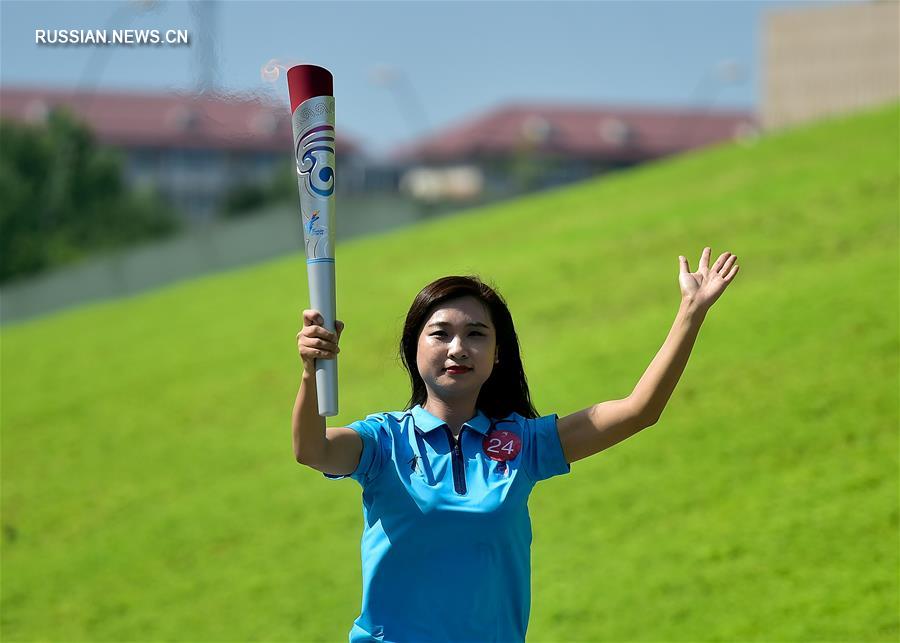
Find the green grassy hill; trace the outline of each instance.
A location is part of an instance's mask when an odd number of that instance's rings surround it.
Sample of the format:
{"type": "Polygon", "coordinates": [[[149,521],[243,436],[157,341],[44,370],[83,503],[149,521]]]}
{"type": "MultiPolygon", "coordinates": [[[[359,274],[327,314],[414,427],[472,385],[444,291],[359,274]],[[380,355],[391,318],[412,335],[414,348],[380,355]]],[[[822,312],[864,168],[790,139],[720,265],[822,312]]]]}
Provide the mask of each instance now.
{"type": "MultiPolygon", "coordinates": [[[[338,316],[346,322],[340,362],[341,414],[329,424],[342,425],[376,411],[401,409],[409,391],[396,349],[407,308],[422,285],[443,274],[478,273],[504,293],[516,322],[533,397],[540,414],[573,412],[595,402],[627,396],[660,347],[679,308],[678,254],[687,256],[693,270],[704,245],[738,254],[741,272],[707,317],[686,370],[659,424],[537,486],[530,502],[534,530],[531,641],[894,641],[898,639],[898,104],[739,145],[722,147],[338,247],[338,316]]],[[[2,331],[2,639],[11,640],[344,641],[360,604],[361,488],[352,480],[331,481],[293,461],[289,418],[302,371],[294,340],[307,299],[304,258],[296,256],[6,328],[2,331]]]]}

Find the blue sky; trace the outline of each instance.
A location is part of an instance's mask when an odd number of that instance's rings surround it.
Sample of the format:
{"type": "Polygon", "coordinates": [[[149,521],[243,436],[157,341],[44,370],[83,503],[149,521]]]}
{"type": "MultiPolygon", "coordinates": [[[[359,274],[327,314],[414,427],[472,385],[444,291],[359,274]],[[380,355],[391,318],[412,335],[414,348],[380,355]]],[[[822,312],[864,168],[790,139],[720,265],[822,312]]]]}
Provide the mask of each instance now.
{"type": "Polygon", "coordinates": [[[307,61],[328,68],[335,76],[336,123],[339,132],[347,132],[376,154],[428,132],[445,127],[507,102],[542,102],[620,106],[694,106],[754,110],[760,98],[761,35],[765,13],[787,7],[810,6],[830,3],[794,1],[614,2],[426,2],[269,2],[223,1],[214,3],[204,30],[199,27],[190,2],[117,1],[51,2],[3,0],[0,4],[0,84],[65,87],[188,91],[196,84],[200,69],[214,70],[221,91],[269,95],[289,105],[283,73],[274,83],[263,78],[261,68],[273,58],[289,65],[307,61]],[[36,45],[34,31],[38,29],[190,29],[190,47],[36,45]],[[387,65],[395,70],[393,85],[380,85],[372,81],[375,66],[387,65]],[[720,71],[723,61],[734,61],[744,73],[728,82],[720,71]],[[208,52],[214,52],[215,66],[208,65],[208,52]]]}

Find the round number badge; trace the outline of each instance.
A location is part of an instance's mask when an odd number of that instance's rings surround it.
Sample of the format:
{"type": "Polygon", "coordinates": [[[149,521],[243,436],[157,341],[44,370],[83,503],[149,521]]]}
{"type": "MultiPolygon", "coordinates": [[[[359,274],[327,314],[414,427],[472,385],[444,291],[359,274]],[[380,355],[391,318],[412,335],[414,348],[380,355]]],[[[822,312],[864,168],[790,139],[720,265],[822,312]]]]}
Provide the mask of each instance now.
{"type": "Polygon", "coordinates": [[[521,450],[521,440],[520,436],[513,432],[504,430],[495,430],[487,435],[483,441],[483,450],[488,457],[496,461],[503,462],[512,460],[518,455],[521,450]]]}

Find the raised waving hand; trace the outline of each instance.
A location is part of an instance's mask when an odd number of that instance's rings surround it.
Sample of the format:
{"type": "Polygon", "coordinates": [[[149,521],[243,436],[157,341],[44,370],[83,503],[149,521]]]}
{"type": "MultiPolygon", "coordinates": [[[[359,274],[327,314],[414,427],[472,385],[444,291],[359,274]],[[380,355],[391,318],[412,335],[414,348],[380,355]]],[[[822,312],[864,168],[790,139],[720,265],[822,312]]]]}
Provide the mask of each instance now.
{"type": "Polygon", "coordinates": [[[686,257],[679,256],[680,267],[679,282],[683,299],[689,299],[697,306],[706,310],[710,308],[733,280],[739,269],[737,262],[737,256],[729,252],[723,252],[711,268],[709,267],[710,247],[705,247],[701,255],[697,272],[691,272],[686,257]]]}

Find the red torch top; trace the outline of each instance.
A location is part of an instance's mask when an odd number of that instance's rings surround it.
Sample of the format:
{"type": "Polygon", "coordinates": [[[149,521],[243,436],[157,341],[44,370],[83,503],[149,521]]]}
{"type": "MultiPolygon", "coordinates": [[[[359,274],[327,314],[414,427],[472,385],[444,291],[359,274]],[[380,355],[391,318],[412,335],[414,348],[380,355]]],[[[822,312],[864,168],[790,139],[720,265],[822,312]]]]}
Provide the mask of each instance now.
{"type": "Polygon", "coordinates": [[[302,64],[291,67],[287,73],[287,78],[291,103],[292,114],[301,103],[315,96],[333,96],[333,75],[326,69],[312,64],[302,64]]]}

